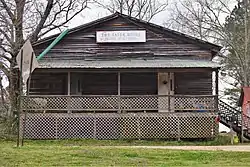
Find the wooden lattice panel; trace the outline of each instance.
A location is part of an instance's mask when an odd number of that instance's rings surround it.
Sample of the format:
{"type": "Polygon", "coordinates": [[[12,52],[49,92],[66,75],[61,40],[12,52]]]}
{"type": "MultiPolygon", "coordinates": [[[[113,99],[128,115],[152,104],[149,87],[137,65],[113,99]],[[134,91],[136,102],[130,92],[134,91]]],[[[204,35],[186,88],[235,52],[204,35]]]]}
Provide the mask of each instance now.
{"type": "Polygon", "coordinates": [[[66,139],[70,138],[115,139],[147,139],[194,138],[212,138],[218,135],[218,127],[214,120],[216,116],[211,113],[130,113],[126,114],[108,113],[98,113],[94,114],[82,113],[73,114],[59,113],[27,113],[26,117],[26,121],[24,121],[24,114],[21,115],[21,127],[24,127],[24,122],[25,122],[24,135],[25,138],[32,139],[66,139]]]}
{"type": "Polygon", "coordinates": [[[33,97],[27,98],[29,97],[23,97],[22,106],[23,109],[28,110],[67,110],[68,106],[68,102],[69,98],[65,97],[56,96],[42,97],[36,96],[38,97],[33,97]]]}
{"type": "Polygon", "coordinates": [[[32,97],[28,98],[23,96],[22,107],[24,110],[28,110],[49,111],[55,111],[80,110],[89,110],[93,111],[104,110],[118,110],[118,97],[116,96],[79,96],[81,97],[75,96],[71,96],[73,97],[67,96],[61,96],[63,97],[57,96],[50,96],[46,97],[32,97]]]}
{"type": "Polygon", "coordinates": [[[201,97],[203,96],[197,97],[193,96],[195,97],[190,96],[186,97],[177,96],[173,96],[170,98],[174,98],[175,103],[174,104],[174,109],[177,110],[205,110],[214,111],[216,107],[215,104],[215,98],[213,97],[201,97]]]}
{"type": "Polygon", "coordinates": [[[140,117],[138,117],[138,114],[122,114],[121,117],[121,134],[120,138],[125,139],[130,139],[130,138],[134,139],[138,139],[140,132],[139,125],[140,117]]]}
{"type": "Polygon", "coordinates": [[[93,136],[93,138],[98,139],[119,139],[120,137],[120,125],[121,119],[119,115],[120,114],[110,114],[112,115],[106,114],[99,114],[94,118],[96,119],[94,131],[95,131],[95,136],[93,136]]]}
{"type": "Polygon", "coordinates": [[[158,97],[156,96],[135,96],[137,97],[122,96],[121,99],[121,109],[124,110],[154,110],[158,108],[158,97]]]}
{"type": "Polygon", "coordinates": [[[157,110],[161,112],[164,111],[193,111],[197,110],[210,111],[216,111],[216,107],[215,103],[217,99],[213,96],[191,96],[169,95],[171,96],[163,95],[137,95],[129,96],[125,95],[117,96],[119,95],[107,96],[98,96],[93,95],[89,96],[29,96],[31,98],[23,97],[22,104],[22,109],[28,111],[41,111],[45,112],[56,111],[112,111],[116,112],[120,111],[148,111],[157,110]]]}
{"type": "Polygon", "coordinates": [[[210,138],[210,136],[218,135],[215,133],[218,133],[217,126],[215,123],[215,115],[213,116],[209,116],[209,113],[188,113],[187,115],[182,117],[182,119],[180,119],[180,132],[181,138],[210,138]]]}
{"type": "Polygon", "coordinates": [[[155,138],[159,139],[174,138],[178,138],[177,131],[178,128],[175,120],[175,116],[171,114],[167,114],[169,115],[166,118],[166,114],[156,114],[148,115],[142,114],[140,117],[139,127],[140,129],[140,133],[138,138],[154,139],[155,138]]]}
{"type": "Polygon", "coordinates": [[[22,109],[37,110],[45,110],[43,109],[47,108],[47,99],[45,98],[36,97],[32,97],[28,98],[29,97],[23,97],[22,100],[22,109]]]}
{"type": "Polygon", "coordinates": [[[116,96],[85,96],[87,97],[81,96],[83,97],[72,97],[71,100],[70,110],[103,110],[101,109],[108,110],[117,110],[118,108],[118,97],[116,96]]]}
{"type": "Polygon", "coordinates": [[[58,128],[57,134],[57,138],[59,139],[78,138],[83,138],[88,139],[93,138],[94,117],[93,114],[88,114],[84,116],[86,117],[79,117],[78,115],[74,114],[63,114],[59,116],[57,116],[57,130],[58,128]]]}
{"type": "Polygon", "coordinates": [[[57,137],[58,126],[57,125],[57,120],[58,116],[55,114],[27,114],[26,119],[26,120],[24,119],[25,117],[23,113],[21,117],[22,118],[21,125],[20,125],[22,129],[23,130],[21,134],[24,133],[24,137],[33,139],[35,137],[35,139],[56,139],[57,137]]]}

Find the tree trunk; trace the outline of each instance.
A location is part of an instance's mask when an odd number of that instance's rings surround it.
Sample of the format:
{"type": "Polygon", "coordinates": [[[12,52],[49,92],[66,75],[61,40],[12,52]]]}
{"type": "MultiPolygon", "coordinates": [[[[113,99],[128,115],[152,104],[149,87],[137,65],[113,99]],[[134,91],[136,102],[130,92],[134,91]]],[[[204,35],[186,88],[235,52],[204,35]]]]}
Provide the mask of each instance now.
{"type": "Polygon", "coordinates": [[[9,91],[9,93],[10,97],[9,95],[10,101],[10,107],[8,112],[8,116],[11,117],[15,116],[17,114],[18,108],[18,103],[19,91],[18,76],[19,76],[18,72],[19,72],[17,68],[15,68],[15,63],[16,65],[15,61],[12,60],[10,66],[10,71],[9,88],[10,93],[9,91]]]}

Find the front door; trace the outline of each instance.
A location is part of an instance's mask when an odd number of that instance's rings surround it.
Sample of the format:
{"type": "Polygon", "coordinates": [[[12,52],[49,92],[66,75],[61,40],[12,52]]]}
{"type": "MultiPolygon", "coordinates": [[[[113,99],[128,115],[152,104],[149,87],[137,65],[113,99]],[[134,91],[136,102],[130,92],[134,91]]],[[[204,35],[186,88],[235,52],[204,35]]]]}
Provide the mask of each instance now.
{"type": "Polygon", "coordinates": [[[163,73],[158,73],[158,95],[163,95],[158,98],[158,104],[159,112],[169,112],[173,111],[173,107],[174,103],[173,98],[171,98],[167,95],[174,95],[174,73],[166,72],[161,72],[163,73]]]}

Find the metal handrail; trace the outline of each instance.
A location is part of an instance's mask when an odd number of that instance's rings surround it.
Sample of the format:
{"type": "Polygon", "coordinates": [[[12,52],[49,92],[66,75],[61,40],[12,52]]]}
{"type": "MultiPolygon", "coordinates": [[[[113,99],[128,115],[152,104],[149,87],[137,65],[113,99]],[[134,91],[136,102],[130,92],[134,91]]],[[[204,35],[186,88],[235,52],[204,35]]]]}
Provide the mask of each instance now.
{"type": "MultiPolygon", "coordinates": [[[[224,113],[224,117],[229,117],[229,120],[228,120],[232,125],[232,123],[238,125],[236,126],[241,126],[242,122],[242,114],[243,116],[243,127],[248,130],[250,130],[250,117],[247,115],[243,113],[244,114],[240,113],[243,112],[235,108],[220,100],[219,101],[219,108],[223,108],[224,109],[220,109],[219,114],[221,116],[223,116],[224,113]],[[233,120],[237,122],[235,123],[230,121],[232,121],[232,116],[236,116],[236,120],[233,120]]],[[[224,119],[223,117],[222,119],[224,119]]],[[[229,124],[228,126],[230,126],[229,124]]]]}

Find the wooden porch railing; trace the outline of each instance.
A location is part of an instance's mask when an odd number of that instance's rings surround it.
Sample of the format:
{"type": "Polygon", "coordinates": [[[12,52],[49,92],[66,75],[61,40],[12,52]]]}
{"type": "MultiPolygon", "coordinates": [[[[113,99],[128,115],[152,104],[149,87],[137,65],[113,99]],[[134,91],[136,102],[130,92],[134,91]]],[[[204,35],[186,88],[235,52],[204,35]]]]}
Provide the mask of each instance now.
{"type": "Polygon", "coordinates": [[[217,111],[218,96],[210,95],[119,95],[79,95],[70,95],[72,96],[64,95],[33,95],[28,97],[23,95],[22,100],[22,110],[31,111],[150,111],[154,110],[163,111],[212,111],[217,111]]]}

